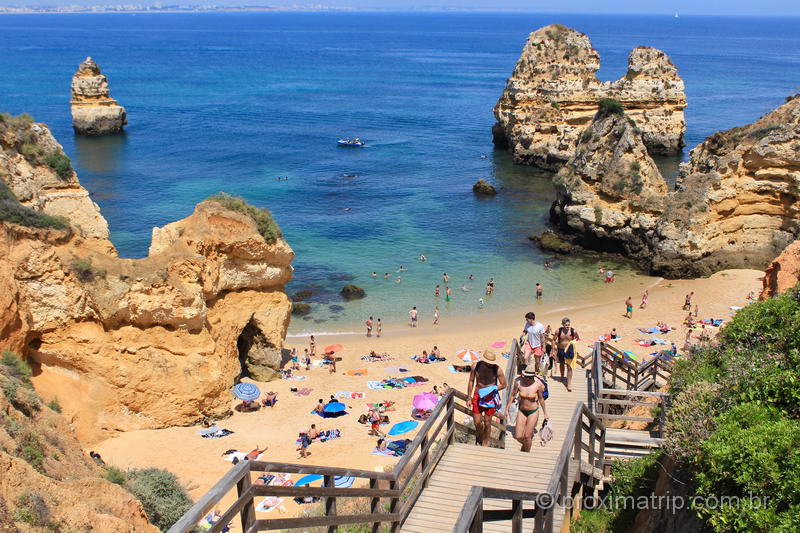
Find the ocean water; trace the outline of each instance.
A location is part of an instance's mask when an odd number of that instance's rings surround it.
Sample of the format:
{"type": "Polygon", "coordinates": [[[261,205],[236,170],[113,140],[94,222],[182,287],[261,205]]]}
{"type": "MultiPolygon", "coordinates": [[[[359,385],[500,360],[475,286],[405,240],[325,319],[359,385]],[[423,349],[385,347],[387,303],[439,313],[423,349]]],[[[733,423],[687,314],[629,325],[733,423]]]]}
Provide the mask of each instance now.
{"type": "MultiPolygon", "coordinates": [[[[403,320],[412,304],[428,319],[435,304],[443,314],[476,313],[485,281],[494,276],[498,290],[486,303],[486,311],[522,306],[532,301],[534,282],[542,282],[550,304],[572,304],[598,291],[595,260],[559,259],[552,270],[542,268],[547,258],[526,237],[545,229],[554,191],[548,174],[512,164],[507,153],[493,151],[491,141],[492,109],[530,31],[551,23],[562,23],[587,33],[602,56],[601,79],[623,76],[629,49],[641,44],[667,51],[687,84],[687,150],[715,131],[747,123],[780,104],[800,84],[800,19],[507,14],[271,13],[0,15],[0,111],[27,112],[51,127],[110,224],[113,241],[124,258],[146,256],[152,228],[189,215],[197,202],[220,190],[242,195],[254,204],[271,209],[296,253],[295,277],[287,292],[312,289],[313,314],[293,321],[291,332],[349,330],[371,313],[388,324],[403,320]],[[85,56],[92,55],[109,77],[112,96],[127,108],[130,123],[124,135],[96,139],[74,136],[69,118],[69,79],[85,56]],[[502,190],[494,199],[476,199],[470,187],[478,177],[488,178],[502,190]],[[432,297],[444,271],[450,275],[454,298],[449,305],[432,297]],[[337,290],[351,282],[367,289],[367,299],[343,303],[337,290]],[[341,136],[361,136],[369,145],[361,149],[339,148],[334,141],[341,136]],[[423,252],[429,262],[415,260],[423,252]]],[[[659,160],[667,175],[674,174],[679,157],[659,160]]],[[[629,266],[608,265],[620,269],[623,281],[639,280],[629,266]]]]}

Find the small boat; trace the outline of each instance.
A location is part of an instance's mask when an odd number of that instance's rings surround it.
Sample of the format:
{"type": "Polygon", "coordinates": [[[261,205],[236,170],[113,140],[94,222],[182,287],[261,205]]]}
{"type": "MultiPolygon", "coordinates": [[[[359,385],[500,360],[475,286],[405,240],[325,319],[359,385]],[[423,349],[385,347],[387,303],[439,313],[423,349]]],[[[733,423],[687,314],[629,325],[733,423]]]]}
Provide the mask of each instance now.
{"type": "Polygon", "coordinates": [[[348,138],[346,139],[340,139],[336,142],[339,146],[354,147],[362,147],[366,144],[358,138],[348,138]]]}

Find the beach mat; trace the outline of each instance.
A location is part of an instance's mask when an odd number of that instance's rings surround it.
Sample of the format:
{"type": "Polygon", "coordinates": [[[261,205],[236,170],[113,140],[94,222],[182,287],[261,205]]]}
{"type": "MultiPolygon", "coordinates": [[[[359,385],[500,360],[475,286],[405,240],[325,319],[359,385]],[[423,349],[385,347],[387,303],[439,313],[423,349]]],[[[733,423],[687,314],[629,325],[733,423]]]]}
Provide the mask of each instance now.
{"type": "Polygon", "coordinates": [[[368,373],[367,369],[351,369],[353,370],[349,370],[345,373],[349,376],[363,376],[368,374],[368,373]]]}
{"type": "Polygon", "coordinates": [[[366,393],[360,392],[337,392],[334,396],[338,398],[349,399],[363,399],[366,397],[366,393]]]}
{"type": "Polygon", "coordinates": [[[388,366],[383,369],[386,373],[391,374],[409,372],[408,368],[401,366],[388,366]]]}

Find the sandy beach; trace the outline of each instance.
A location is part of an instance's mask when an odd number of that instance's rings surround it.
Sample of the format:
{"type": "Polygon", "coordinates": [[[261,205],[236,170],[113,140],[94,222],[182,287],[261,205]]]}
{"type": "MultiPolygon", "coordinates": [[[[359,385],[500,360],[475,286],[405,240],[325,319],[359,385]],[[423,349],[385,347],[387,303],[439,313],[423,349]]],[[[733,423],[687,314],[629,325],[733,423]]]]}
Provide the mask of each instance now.
{"type": "MultiPolygon", "coordinates": [[[[620,349],[632,351],[641,361],[659,347],[639,347],[635,340],[647,337],[636,330],[664,321],[676,330],[656,336],[683,346],[686,330],[682,324],[687,313],[682,308],[685,294],[694,291],[693,304],[699,305],[699,318],[729,319],[734,312],[730,307],[747,305],[747,293],[760,291],[762,272],[754,270],[730,270],[717,273],[709,278],[692,280],[660,280],[652,278],[636,293],[619,293],[617,297],[594,300],[582,307],[565,310],[558,302],[548,302],[546,292],[543,302],[530,308],[474,315],[434,327],[428,317],[416,328],[405,326],[386,327],[381,338],[368,338],[364,335],[317,336],[317,354],[328,344],[343,344],[336,374],[330,374],[326,367],[297,372],[304,380],[282,380],[258,384],[262,391],[278,392],[277,406],[250,413],[235,413],[232,417],[218,422],[219,427],[235,431],[232,435],[219,439],[203,439],[198,434],[199,427],[182,427],[128,432],[95,445],[107,463],[122,468],[160,467],[175,472],[196,500],[232,466],[220,455],[226,450],[235,449],[246,452],[256,447],[268,447],[263,459],[285,462],[377,469],[393,464],[398,459],[371,454],[376,438],[368,436],[369,427],[356,422],[367,402],[396,401],[396,410],[388,413],[392,424],[410,419],[412,397],[444,382],[464,392],[468,375],[448,372],[448,365],[461,363],[452,355],[461,348],[483,349],[498,341],[508,341],[520,335],[525,311],[534,309],[540,322],[557,328],[563,316],[569,316],[581,337],[580,354],[585,354],[598,337],[615,327],[622,338],[611,343],[620,349]],[[365,399],[346,400],[348,415],[333,419],[324,419],[310,413],[319,399],[325,400],[340,391],[365,393],[365,399]],[[311,444],[309,458],[301,460],[294,444],[299,431],[308,429],[312,423],[322,430],[339,428],[342,437],[328,442],[311,444]],[[419,375],[430,379],[424,385],[397,390],[369,390],[366,381],[402,376],[419,375]],[[437,345],[447,362],[422,365],[408,357],[430,349],[437,345]],[[371,363],[360,359],[371,350],[391,354],[395,360],[371,363]],[[625,298],[632,296],[634,306],[633,319],[625,318],[625,298]],[[651,285],[647,309],[639,309],[643,289],[651,285]],[[308,396],[293,395],[291,388],[313,388],[308,396]],[[387,371],[387,366],[408,368],[408,373],[387,371]],[[352,370],[364,370],[366,375],[347,375],[352,370]]],[[[308,345],[307,337],[287,338],[287,348],[296,347],[301,354],[308,345]]],[[[551,395],[569,394],[560,382],[551,382],[551,395]]],[[[297,513],[298,506],[287,499],[283,504],[289,514],[297,513]]],[[[583,373],[576,370],[574,379],[583,379],[583,373]]],[[[403,435],[412,439],[416,432],[403,435]]],[[[237,403],[231,396],[231,408],[237,403]]]]}

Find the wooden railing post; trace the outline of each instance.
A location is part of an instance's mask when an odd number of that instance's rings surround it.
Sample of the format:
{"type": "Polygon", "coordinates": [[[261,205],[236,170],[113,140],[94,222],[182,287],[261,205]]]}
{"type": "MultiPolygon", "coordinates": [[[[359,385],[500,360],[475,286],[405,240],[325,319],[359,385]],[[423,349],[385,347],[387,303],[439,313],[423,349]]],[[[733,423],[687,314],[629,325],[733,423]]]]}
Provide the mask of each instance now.
{"type": "Polygon", "coordinates": [[[523,501],[515,498],[512,502],[512,533],[522,533],[523,521],[523,501]]]}
{"type": "Polygon", "coordinates": [[[573,452],[573,456],[576,461],[580,461],[582,448],[581,449],[582,441],[582,426],[581,419],[580,417],[574,433],[573,452]]]}
{"type": "MultiPolygon", "coordinates": [[[[379,513],[381,500],[378,496],[371,499],[370,508],[370,515],[375,515],[379,513]]],[[[372,522],[372,533],[378,533],[380,529],[381,523],[379,522],[372,522]]],[[[370,489],[377,489],[378,485],[378,479],[371,478],[369,484],[370,489]]]]}
{"type": "MultiPolygon", "coordinates": [[[[325,517],[334,516],[337,514],[336,505],[336,496],[325,497],[325,517]]],[[[332,475],[324,475],[324,486],[329,487],[335,487],[335,477],[332,475]]],[[[334,525],[332,526],[328,526],[328,533],[334,533],[338,530],[338,526],[334,525]]]]}
{"type": "Polygon", "coordinates": [[[588,462],[592,467],[596,467],[595,460],[595,451],[596,435],[597,425],[595,417],[591,417],[590,420],[589,441],[588,462]]]}
{"type": "Polygon", "coordinates": [[[482,497],[478,504],[477,509],[472,521],[470,529],[470,533],[483,533],[483,500],[482,497]]]}
{"type": "MultiPolygon", "coordinates": [[[[421,440],[420,450],[422,450],[421,469],[424,472],[428,464],[429,458],[429,452],[427,446],[428,440],[428,436],[426,433],[421,440]]],[[[429,476],[422,480],[424,488],[428,486],[428,482],[429,476]]]]}
{"type": "Polygon", "coordinates": [[[451,431],[454,425],[455,410],[454,406],[455,402],[455,395],[450,395],[447,403],[446,410],[449,414],[448,413],[447,426],[447,430],[449,435],[447,441],[448,446],[454,443],[455,435],[455,431],[451,431]]]}
{"type": "MultiPolygon", "coordinates": [[[[392,514],[396,514],[399,507],[400,502],[400,498],[394,497],[390,499],[390,507],[389,512],[392,514]]],[[[397,479],[394,479],[389,482],[389,486],[390,490],[398,490],[399,483],[397,479]]],[[[398,531],[401,522],[392,522],[390,529],[391,533],[394,533],[398,531]]]]}
{"type": "MultiPolygon", "coordinates": [[[[254,522],[255,520],[255,512],[253,498],[250,498],[241,511],[240,515],[242,528],[243,531],[247,531],[254,522]]],[[[251,484],[251,472],[250,463],[248,459],[246,471],[242,477],[237,483],[237,496],[240,497],[250,490],[251,484]]]]}

